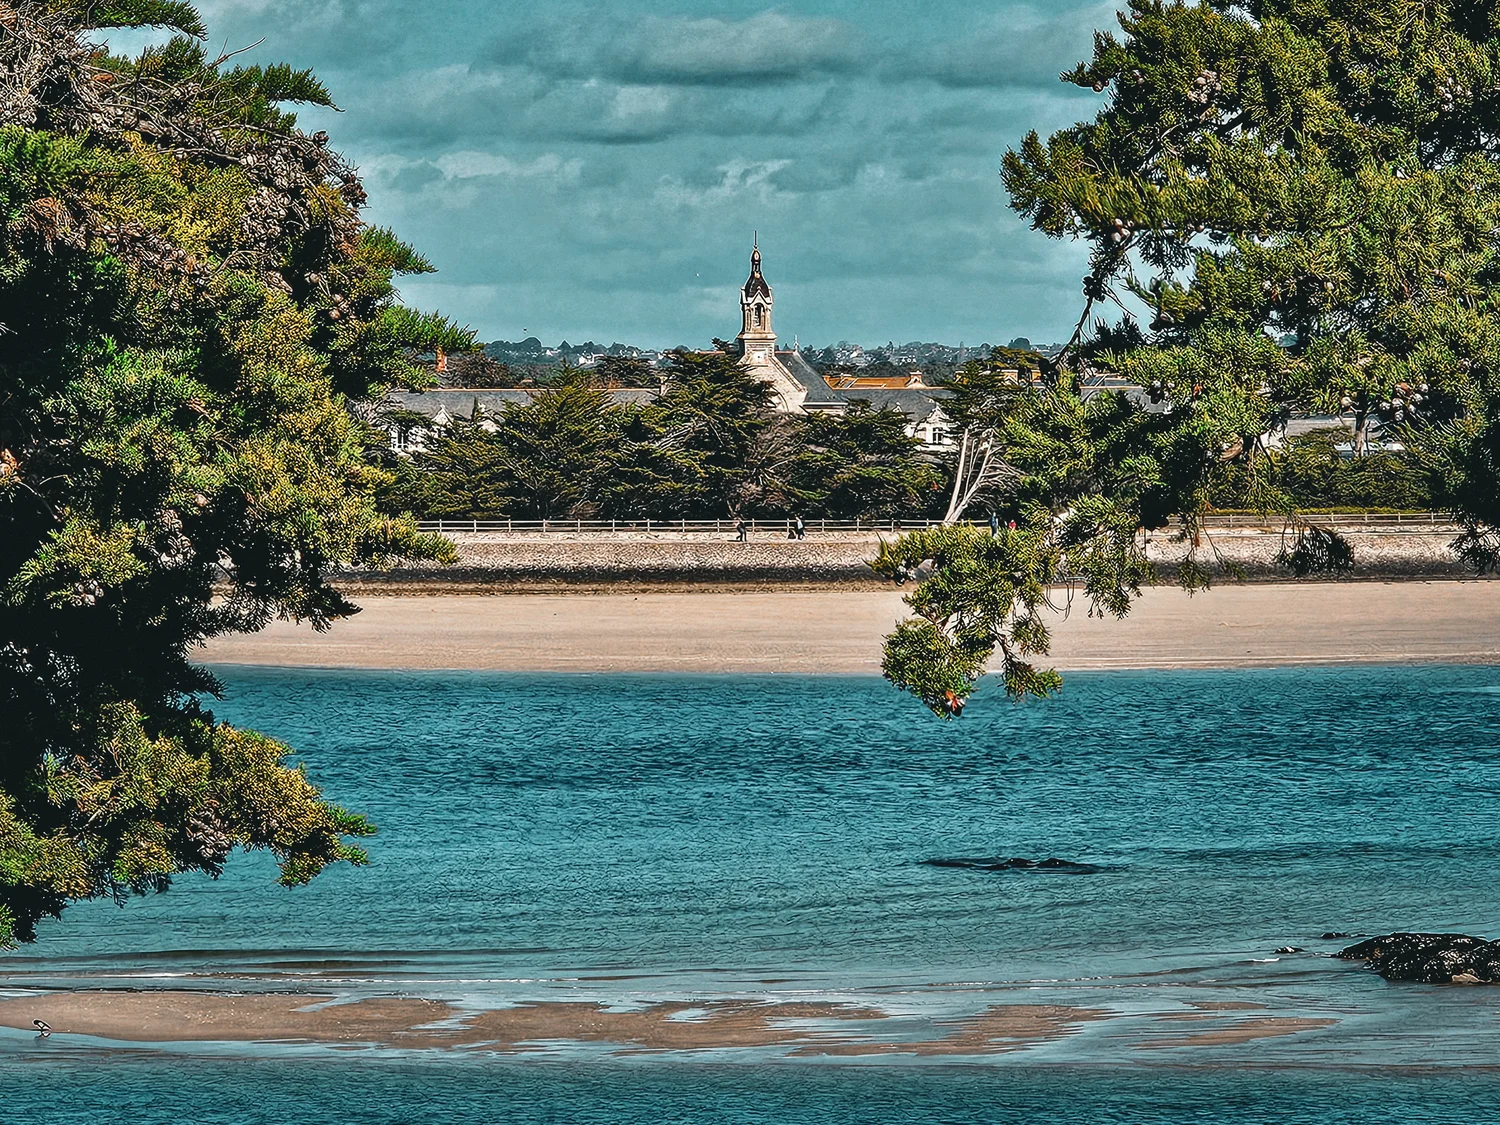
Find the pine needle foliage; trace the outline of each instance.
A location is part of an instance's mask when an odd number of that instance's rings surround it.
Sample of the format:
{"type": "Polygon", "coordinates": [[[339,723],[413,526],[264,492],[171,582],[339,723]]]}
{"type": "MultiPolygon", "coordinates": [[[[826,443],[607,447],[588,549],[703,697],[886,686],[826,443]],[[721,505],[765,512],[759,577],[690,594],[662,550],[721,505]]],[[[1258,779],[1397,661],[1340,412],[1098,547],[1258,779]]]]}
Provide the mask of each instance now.
{"type": "MultiPolygon", "coordinates": [[[[1097,115],[1044,139],[1033,133],[1004,158],[1003,175],[1014,208],[1047,237],[1086,242],[1090,251],[1076,331],[1038,386],[968,422],[1016,470],[998,475],[988,503],[1016,514],[1027,535],[1110,543],[1083,559],[1086,587],[1107,592],[1096,607],[1123,614],[1146,568],[1131,533],[1174,521],[1190,544],[1205,542],[1200,518],[1232,474],[1239,507],[1287,515],[1290,539],[1284,562],[1296,574],[1348,566],[1348,543],[1298,516],[1276,461],[1283,455],[1262,439],[1295,411],[1342,413],[1352,422],[1354,454],[1399,444],[1428,478],[1432,494],[1466,523],[1460,547],[1477,566],[1500,561],[1500,455],[1500,18],[1488,0],[1328,0],[1132,0],[1113,31],[1096,32],[1093,57],[1061,77],[1101,98],[1097,115]],[[1092,409],[1086,383],[1102,371],[1144,388],[1150,399],[1092,409]],[[1012,460],[1055,446],[1055,466],[1012,460]]],[[[945,637],[947,692],[984,666],[983,641],[962,616],[968,593],[942,599],[918,598],[921,621],[945,637]]],[[[1036,582],[1062,578],[1041,550],[967,566],[962,590],[989,582],[1000,593],[1026,587],[1007,566],[1030,563],[1036,582]]],[[[933,704],[921,658],[893,658],[887,645],[887,674],[933,704]]],[[[1175,577],[1192,589],[1225,571],[1192,551],[1175,577]]],[[[1012,620],[1031,621],[1025,601],[984,625],[1000,642],[1012,620]]],[[[897,547],[903,564],[948,541],[897,547]]]]}
{"type": "Polygon", "coordinates": [[[188,656],[205,637],[260,628],[276,617],[304,620],[321,629],[356,610],[328,581],[334,568],[406,558],[448,559],[452,546],[380,511],[373,497],[388,478],[366,455],[372,439],[359,403],[421,376],[412,360],[422,349],[472,347],[469,332],[398,306],[392,276],[432,268],[391,234],[362,223],[363,187],[323,135],[299,131],[290,104],[332,104],[314,76],[285,66],[243,67],[203,50],[204,27],[192,5],[152,0],[77,3],[16,0],[0,5],[0,716],[0,944],[34,939],[37,923],[77,899],[162,889],[181,871],[218,872],[236,847],[272,850],[287,886],[305,882],[334,861],[365,862],[352,840],[372,831],[363,819],[326,802],[276,741],[220,723],[198,701],[217,686],[188,656]],[[109,55],[93,37],[100,28],[162,26],[179,34],[133,59],[109,55]]]}

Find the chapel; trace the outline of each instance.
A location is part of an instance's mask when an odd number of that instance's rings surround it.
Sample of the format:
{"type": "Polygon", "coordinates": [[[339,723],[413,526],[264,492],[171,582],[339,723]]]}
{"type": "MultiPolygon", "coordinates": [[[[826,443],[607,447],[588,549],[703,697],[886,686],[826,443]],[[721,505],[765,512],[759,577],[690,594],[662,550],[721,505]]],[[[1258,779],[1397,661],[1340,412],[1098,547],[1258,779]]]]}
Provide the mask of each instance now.
{"type": "Polygon", "coordinates": [[[750,274],[740,291],[742,326],[737,342],[746,367],[755,375],[771,385],[775,393],[778,408],[787,413],[803,413],[815,411],[843,411],[847,404],[807,362],[796,349],[777,350],[777,338],[773,326],[774,298],[772,288],[763,275],[761,254],[756,236],[752,242],[750,274]]]}

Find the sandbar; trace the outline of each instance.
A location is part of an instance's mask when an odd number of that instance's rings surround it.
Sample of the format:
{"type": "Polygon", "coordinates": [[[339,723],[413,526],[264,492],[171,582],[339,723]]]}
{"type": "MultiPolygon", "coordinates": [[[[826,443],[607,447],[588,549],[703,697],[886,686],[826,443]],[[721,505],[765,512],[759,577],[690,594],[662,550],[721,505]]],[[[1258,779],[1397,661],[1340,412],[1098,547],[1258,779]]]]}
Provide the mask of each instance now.
{"type": "Polygon", "coordinates": [[[123,1043],[205,1043],[311,1044],[441,1050],[474,1049],[508,1054],[540,1052],[561,1043],[592,1044],[614,1054],[740,1049],[778,1049],[790,1056],[852,1058],[878,1056],[971,1057],[1023,1051],[1073,1036],[1090,1023],[1119,1024],[1110,1036],[1137,1048],[1160,1049],[1230,1046],[1330,1027],[1339,1021],[1268,1012],[1211,1011],[1135,1013],[1043,1003],[992,1004],[965,1016],[900,1015],[873,1004],[749,997],[662,1001],[629,1007],[581,1001],[537,1001],[479,1010],[443,1001],[405,996],[340,997],[306,992],[241,993],[182,989],[140,990],[76,989],[0,999],[0,1027],[31,1032],[34,1020],[46,1021],[56,1042],[77,1036],[123,1043]],[[1163,1036],[1159,1023],[1175,1024],[1172,1036],[1163,1036]]]}
{"type": "Polygon", "coordinates": [[[536,1050],[556,1041],[609,1045],[626,1052],[785,1047],[815,1054],[875,1054],[897,1049],[922,1054],[978,1054],[1056,1039],[1075,1024],[1107,1013],[1040,1005],[1007,1005],[951,1024],[940,1021],[920,1025],[913,1040],[901,1045],[868,1037],[890,1015],[881,1008],[833,1002],[735,999],[660,1002],[629,1009],[584,1002],[535,1002],[481,1011],[466,1010],[445,1002],[405,997],[376,997],[339,1002],[334,996],[294,993],[243,994],[185,990],[135,991],[77,990],[0,1000],[0,1027],[29,1030],[38,1018],[50,1025],[53,1036],[79,1035],[123,1042],[256,1042],[362,1044],[408,1048],[479,1048],[507,1052],[536,1050]]]}
{"type": "MultiPolygon", "coordinates": [[[[278,621],[258,634],[217,638],[197,652],[208,663],[380,669],[463,669],[519,672],[878,673],[882,637],[905,613],[900,590],[726,590],[707,588],[692,591],[400,596],[362,597],[362,612],[320,635],[304,625],[278,621]]],[[[1477,580],[1225,585],[1191,596],[1177,588],[1149,588],[1124,620],[1090,617],[1083,596],[1075,595],[1070,613],[1054,615],[1051,664],[1064,671],[1363,663],[1461,662],[1500,663],[1500,582],[1477,580]]]]}

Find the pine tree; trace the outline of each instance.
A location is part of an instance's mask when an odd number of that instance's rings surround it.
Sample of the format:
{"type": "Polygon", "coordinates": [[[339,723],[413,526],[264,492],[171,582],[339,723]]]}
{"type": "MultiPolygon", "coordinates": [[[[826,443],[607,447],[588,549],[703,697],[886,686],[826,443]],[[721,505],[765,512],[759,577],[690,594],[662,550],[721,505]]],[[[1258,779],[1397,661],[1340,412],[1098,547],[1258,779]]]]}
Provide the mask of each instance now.
{"type": "Polygon", "coordinates": [[[288,104],[332,104],[314,76],[282,66],[240,66],[203,50],[204,27],[191,5],[167,0],[116,0],[111,4],[12,0],[0,13],[0,716],[0,943],[34,938],[36,923],[79,898],[163,889],[180,871],[218,873],[234,848],[271,849],[286,885],[302,884],[331,862],[365,860],[350,839],[371,831],[364,819],[326,802],[276,741],[220,723],[198,701],[218,685],[188,657],[201,639],[295,617],[321,628],[355,610],[328,582],[339,565],[451,556],[451,546],[379,511],[373,496],[387,479],[366,454],[375,439],[359,403],[417,377],[416,354],[472,347],[467,332],[397,305],[391,277],[432,267],[390,233],[362,223],[363,187],[322,135],[301,132],[288,104]],[[170,27],[178,34],[134,59],[115,58],[89,39],[100,27],[170,27]]]}
{"type": "MultiPolygon", "coordinates": [[[[1287,563],[1294,572],[1348,565],[1348,544],[1299,515],[1274,470],[1277,454],[1260,439],[1294,410],[1342,412],[1355,424],[1355,453],[1367,452],[1373,434],[1409,449],[1441,502],[1466,523],[1459,550],[1482,566],[1500,557],[1500,319],[1496,319],[1500,265],[1500,20],[1493,3],[1407,0],[1207,0],[1203,3],[1134,0],[1115,32],[1096,33],[1093,57],[1062,78],[1101,96],[1098,114],[1043,141],[1034,133],[1005,158],[1003,175],[1014,208],[1045,236],[1085,241],[1091,251],[1076,330],[1039,389],[1025,391],[985,420],[1004,466],[995,497],[1022,512],[1022,533],[980,549],[962,529],[904,540],[882,554],[881,571],[895,576],[935,567],[910,600],[919,617],[887,641],[886,674],[945,716],[965,698],[998,644],[1011,694],[1050,690],[1056,680],[1029,678],[1022,665],[1048,649],[1034,591],[1066,575],[1081,574],[1092,609],[1123,615],[1142,582],[1154,580],[1136,534],[1175,519],[1187,544],[1198,545],[1210,496],[1232,470],[1246,506],[1286,514],[1296,535],[1287,563]],[[1146,389],[1149,404],[1086,391],[1087,376],[1104,368],[1146,389]]],[[[1174,577],[1190,588],[1206,584],[1214,570],[1192,549],[1174,577]]]]}

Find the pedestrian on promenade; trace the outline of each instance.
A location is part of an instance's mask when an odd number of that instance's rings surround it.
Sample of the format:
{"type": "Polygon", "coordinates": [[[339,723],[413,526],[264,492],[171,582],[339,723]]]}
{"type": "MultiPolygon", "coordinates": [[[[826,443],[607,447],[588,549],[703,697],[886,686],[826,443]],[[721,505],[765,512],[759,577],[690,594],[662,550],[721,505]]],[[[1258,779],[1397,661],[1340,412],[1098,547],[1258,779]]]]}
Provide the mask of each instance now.
{"type": "Polygon", "coordinates": [[[992,537],[998,536],[1000,524],[999,522],[998,513],[992,510],[989,521],[990,530],[992,537]]]}
{"type": "Polygon", "coordinates": [[[743,518],[738,518],[735,527],[738,542],[747,542],[748,530],[747,525],[743,518]]]}
{"type": "Polygon", "coordinates": [[[801,540],[805,538],[805,526],[803,520],[799,514],[795,519],[794,533],[797,540],[801,540]]]}

